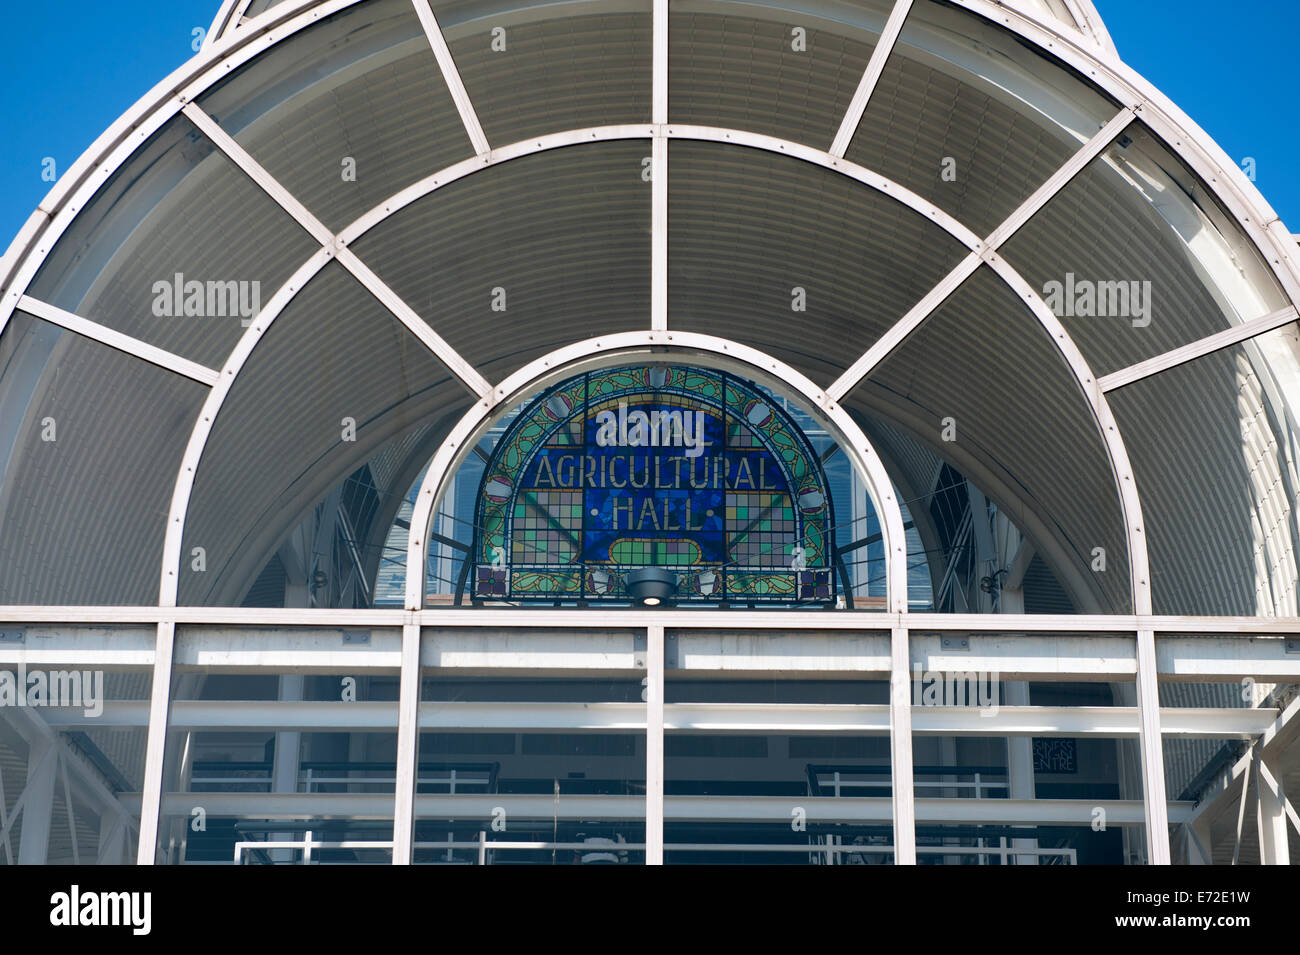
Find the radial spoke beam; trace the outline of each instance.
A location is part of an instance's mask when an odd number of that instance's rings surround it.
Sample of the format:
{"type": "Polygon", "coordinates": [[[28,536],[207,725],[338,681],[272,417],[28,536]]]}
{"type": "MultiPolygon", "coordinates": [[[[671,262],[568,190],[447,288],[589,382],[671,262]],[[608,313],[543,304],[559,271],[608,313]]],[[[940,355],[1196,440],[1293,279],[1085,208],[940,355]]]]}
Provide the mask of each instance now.
{"type": "Polygon", "coordinates": [[[933,289],[859,358],[828,390],[828,394],[834,401],[841,401],[914,331],[985,261],[1105,149],[1134,119],[1134,111],[1125,108],[1077,152],[981,243],[978,253],[966,257],[933,289]]]}
{"type": "Polygon", "coordinates": [[[201,108],[196,103],[190,102],[182,109],[182,113],[228,158],[320,244],[324,246],[334,245],[334,234],[313,215],[227,132],[201,108]]]}
{"type": "Polygon", "coordinates": [[[1102,392],[1106,393],[1146,379],[1186,363],[1243,342],[1295,322],[1298,316],[1297,310],[1293,305],[1265,316],[1243,322],[1225,330],[1143,361],[1099,379],[1098,385],[1102,392]]]}
{"type": "Polygon", "coordinates": [[[448,343],[403,300],[349,249],[340,247],[337,254],[338,261],[413,334],[478,398],[488,397],[492,390],[491,385],[448,343]]]}
{"type": "Polygon", "coordinates": [[[829,150],[832,156],[843,157],[849,146],[899,36],[913,4],[913,0],[897,0],[885,24],[880,37],[829,150]]]}
{"type": "Polygon", "coordinates": [[[652,17],[652,119],[654,134],[651,143],[651,305],[650,326],[653,331],[665,331],[668,327],[668,146],[664,129],[668,122],[669,18],[669,0],[653,0],[652,17]]]}
{"type": "Polygon", "coordinates": [[[986,239],[985,245],[989,251],[997,250],[1109,146],[1135,119],[1134,111],[1126,107],[1120,110],[1118,114],[1099,131],[1000,225],[986,239]]]}
{"type": "Polygon", "coordinates": [[[205,112],[193,102],[183,109],[184,114],[233,162],[304,229],[326,249],[333,251],[339,261],[361,284],[411,332],[478,398],[490,393],[491,387],[484,378],[349,249],[343,246],[332,232],[313,215],[205,112]]]}
{"type": "Polygon", "coordinates": [[[490,147],[440,27],[427,0],[413,0],[414,8],[433,52],[476,155],[484,155],[490,151],[490,147]]]}
{"type": "Polygon", "coordinates": [[[844,372],[838,380],[826,390],[832,400],[840,402],[913,332],[932,315],[937,308],[964,282],[978,269],[982,261],[978,254],[972,253],[964,258],[948,275],[844,372]]]}
{"type": "Polygon", "coordinates": [[[147,343],[28,296],[22,296],[18,303],[18,308],[43,320],[129,355],[211,387],[219,380],[219,372],[147,343]]]}

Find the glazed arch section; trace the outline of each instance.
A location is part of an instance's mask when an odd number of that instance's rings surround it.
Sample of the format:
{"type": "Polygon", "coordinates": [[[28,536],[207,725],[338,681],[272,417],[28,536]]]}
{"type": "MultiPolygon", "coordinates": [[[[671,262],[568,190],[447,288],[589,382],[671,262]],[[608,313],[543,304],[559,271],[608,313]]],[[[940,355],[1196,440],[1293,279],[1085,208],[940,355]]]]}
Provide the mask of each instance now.
{"type": "Polygon", "coordinates": [[[666,568],[675,578],[676,602],[810,603],[835,600],[833,505],[820,459],[794,417],[772,396],[735,375],[681,364],[639,364],[581,374],[558,384],[532,401],[505,432],[486,467],[477,501],[473,598],[481,600],[568,600],[629,602],[626,575],[645,568],[666,568]]]}

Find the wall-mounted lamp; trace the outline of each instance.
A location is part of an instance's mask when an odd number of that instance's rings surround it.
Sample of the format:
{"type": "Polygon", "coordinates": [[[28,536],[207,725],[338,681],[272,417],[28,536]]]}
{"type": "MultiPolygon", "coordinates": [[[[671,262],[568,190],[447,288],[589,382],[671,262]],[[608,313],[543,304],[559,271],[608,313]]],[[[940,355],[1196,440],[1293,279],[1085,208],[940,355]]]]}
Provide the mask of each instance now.
{"type": "Polygon", "coordinates": [[[670,603],[677,590],[677,574],[663,568],[643,568],[629,572],[624,579],[626,590],[634,602],[644,607],[656,607],[670,603]]]}

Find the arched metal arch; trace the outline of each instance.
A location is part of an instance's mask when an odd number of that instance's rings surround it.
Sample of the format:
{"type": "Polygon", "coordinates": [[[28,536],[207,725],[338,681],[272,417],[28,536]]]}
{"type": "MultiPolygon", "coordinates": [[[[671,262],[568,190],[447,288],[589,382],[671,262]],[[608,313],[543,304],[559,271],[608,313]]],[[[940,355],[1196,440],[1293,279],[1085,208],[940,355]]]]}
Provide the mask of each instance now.
{"type": "MultiPolygon", "coordinates": [[[[1,331],[39,264],[82,205],[142,141],[210,84],[266,48],[322,18],[361,0],[287,0],[213,45],[212,49],[175,73],[194,78],[172,99],[150,114],[151,98],[162,88],[176,89],[169,78],[114,125],[60,181],[20,233],[6,256],[9,273],[15,270],[24,247],[39,238],[35,256],[27,255],[0,305],[1,331]],[[109,161],[97,170],[87,159],[111,143],[109,161]],[[59,209],[51,221],[49,207],[59,209]]],[[[1150,103],[1144,119],[1159,131],[1161,119],[1174,132],[1177,151],[1214,184],[1222,184],[1230,208],[1257,244],[1270,243],[1277,249],[1278,232],[1287,232],[1270,212],[1259,214],[1260,197],[1235,164],[1214,162],[1213,158],[1228,158],[1174,106],[1107,51],[1079,48],[1072,36],[1055,31],[1033,17],[984,0],[956,0],[962,6],[1020,33],[1068,62],[1126,101],[1137,101],[1137,110],[1150,103]],[[1253,216],[1239,213],[1242,204],[1255,207],[1253,216]],[[1259,229],[1261,218],[1270,221],[1267,229],[1259,229]],[[1197,148],[1184,150],[1183,138],[1197,148]]],[[[1066,354],[1102,428],[1125,507],[1130,551],[1140,530],[1140,509],[1132,506],[1126,456],[1114,453],[1118,432],[1081,359],[1066,354]]],[[[900,187],[810,147],[778,142],[777,150],[839,169],[921,211],[929,205],[900,187]]],[[[456,164],[445,172],[453,178],[533,149],[528,144],[517,144],[456,164]]],[[[1134,612],[1151,612],[1144,555],[1130,553],[1134,584],[1134,612]]],[[[1288,253],[1289,243],[1269,260],[1293,299],[1300,299],[1300,278],[1288,253]]],[[[392,211],[386,202],[340,234],[338,243],[345,245],[392,211]]],[[[929,216],[974,251],[981,251],[969,231],[938,210],[929,207],[929,216]]],[[[1036,294],[1025,299],[1057,343],[1069,342],[1052,324],[1059,325],[1036,294]]],[[[1006,280],[1010,274],[994,255],[985,258],[1006,280]]],[[[769,137],[749,136],[749,145],[770,149],[769,137]]],[[[418,184],[393,198],[412,202],[418,184]]],[[[684,127],[676,135],[693,138],[684,127]]],[[[230,358],[235,359],[244,344],[243,340],[230,358]]],[[[195,428],[212,422],[200,420],[195,428]]]]}
{"type": "Polygon", "coordinates": [[[476,436],[494,419],[553,382],[592,368],[616,364],[632,355],[644,355],[651,349],[685,356],[704,356],[756,379],[767,379],[804,400],[808,409],[826,418],[863,479],[881,525],[886,555],[886,583],[890,613],[907,612],[907,557],[904,521],[891,481],[869,440],[846,411],[828,400],[823,389],[790,366],[758,350],[736,342],[696,333],[651,330],[613,334],[573,343],[531,362],[504,380],[490,395],[479,400],[462,418],[433,457],[417,495],[408,536],[405,602],[407,611],[419,611],[423,608],[425,581],[423,570],[432,521],[447,481],[474,446],[476,436]]]}
{"type": "MultiPolygon", "coordinates": [[[[365,0],[283,0],[238,30],[229,29],[149,91],[99,137],[63,175],[20,230],[0,262],[0,332],[6,325],[15,307],[44,258],[78,212],[137,147],[185,105],[223,77],[277,43],[320,20],[365,0]]],[[[1079,35],[1058,31],[1031,15],[992,0],[950,0],[981,18],[1000,24],[1073,67],[1117,99],[1132,106],[1165,143],[1207,183],[1259,249],[1269,251],[1265,259],[1293,302],[1300,303],[1300,253],[1284,224],[1233,160],[1182,110],[1118,57],[1112,46],[1080,46],[1079,35]]]]}
{"type": "MultiPolygon", "coordinates": [[[[361,0],[285,0],[239,30],[230,30],[159,84],[108,129],[59,181],[13,240],[0,265],[0,280],[5,290],[0,305],[1,332],[45,257],[85,204],[147,138],[196,96],[236,68],[292,34],[361,0]]],[[[1080,45],[1081,35],[1070,35],[993,0],[951,0],[981,17],[998,23],[1075,68],[1141,116],[1154,132],[1204,180],[1268,260],[1274,273],[1293,302],[1300,302],[1300,264],[1291,234],[1233,161],[1186,115],[1104,46],[1080,45]]],[[[1016,275],[1010,284],[1020,292],[1071,365],[1095,410],[1108,449],[1123,448],[1119,433],[1085,363],[1037,294],[1016,275]]],[[[665,3],[656,0],[655,119],[666,120],[666,58],[665,3]]],[[[325,246],[277,294],[276,313],[334,253],[336,247],[325,246]]],[[[210,403],[234,376],[233,361],[241,365],[257,341],[246,335],[236,348],[196,427],[192,444],[204,425],[211,426],[210,403]]],[[[1125,508],[1130,549],[1145,548],[1138,511],[1125,508]]],[[[1136,502],[1136,491],[1126,488],[1127,460],[1110,450],[1122,498],[1136,502]]],[[[980,256],[1007,281],[1014,273],[987,251],[980,256]]],[[[1140,614],[1150,612],[1149,592],[1133,607],[1140,614]]],[[[193,476],[182,467],[176,491],[193,476]]],[[[485,153],[473,161],[491,166],[493,153],[485,153]]],[[[656,129],[650,133],[657,149],[665,135],[656,129]]],[[[268,304],[267,321],[255,323],[262,331],[274,316],[268,304]]],[[[1133,580],[1144,580],[1135,561],[1133,580]]],[[[1139,588],[1149,591],[1149,583],[1135,584],[1135,598],[1139,588]]],[[[169,519],[169,535],[178,522],[169,519]]]]}
{"type": "MultiPolygon", "coordinates": [[[[971,251],[969,258],[930,297],[935,306],[983,261],[1026,303],[1064,357],[1092,411],[1109,456],[1123,510],[1135,613],[1150,614],[1149,578],[1139,499],[1121,436],[1104,397],[1082,355],[1042,299],[1014,269],[968,229],[930,203],[884,176],[822,151],[752,132],[709,127],[669,126],[668,137],[736,144],[787,155],[836,171],[892,198],[936,223],[971,251]]],[[[488,156],[465,159],[408,187],[357,219],[337,235],[332,246],[323,247],[276,292],[233,350],[200,413],[181,464],[170,509],[162,560],[159,603],[163,606],[175,605],[184,525],[194,478],[210,431],[234,380],[267,330],[302,287],[334,256],[381,222],[413,202],[468,175],[526,155],[581,143],[654,136],[655,127],[638,125],[580,129],[538,137],[492,151],[488,156]]],[[[837,399],[820,389],[814,404],[830,417],[844,412],[837,399]]],[[[501,385],[480,400],[491,410],[509,394],[501,385]]],[[[411,527],[411,542],[419,538],[422,552],[430,528],[413,519],[411,527]]],[[[437,457],[429,475],[436,473],[437,457]]]]}

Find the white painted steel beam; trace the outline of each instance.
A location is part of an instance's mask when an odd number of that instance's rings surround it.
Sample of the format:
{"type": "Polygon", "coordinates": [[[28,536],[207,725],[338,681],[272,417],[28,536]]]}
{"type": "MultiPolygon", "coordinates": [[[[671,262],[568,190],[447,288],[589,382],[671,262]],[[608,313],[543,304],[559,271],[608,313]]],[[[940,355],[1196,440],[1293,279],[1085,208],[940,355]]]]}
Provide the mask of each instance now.
{"type": "Polygon", "coordinates": [[[652,122],[657,126],[668,123],[669,109],[669,0],[652,0],[652,62],[651,71],[652,93],[652,122]]]}
{"type": "Polygon", "coordinates": [[[1122,134],[1135,118],[1134,111],[1126,106],[1090,139],[1060,168],[989,235],[984,244],[988,251],[996,251],[1122,134]]]}
{"type": "Polygon", "coordinates": [[[1098,382],[1099,388],[1106,393],[1146,379],[1189,362],[1295,322],[1298,316],[1297,310],[1293,305],[1284,309],[1261,317],[1243,322],[1228,329],[1156,356],[1100,378],[1098,382]]]}
{"type": "Polygon", "coordinates": [[[1280,783],[1268,769],[1261,758],[1256,764],[1257,771],[1255,792],[1256,796],[1255,805],[1258,841],[1261,865],[1290,865],[1287,810],[1291,808],[1280,783]]]}
{"type": "MultiPolygon", "coordinates": [[[[900,624],[915,632],[1029,634],[1131,634],[1140,629],[1153,631],[1160,639],[1175,634],[1202,634],[1215,638],[1300,636],[1300,617],[1157,616],[1149,615],[1052,614],[1000,615],[828,611],[673,609],[589,608],[437,608],[419,612],[420,624],[441,629],[606,630],[613,628],[633,630],[660,623],[670,630],[779,630],[887,632],[900,624]]],[[[284,627],[345,628],[402,627],[408,618],[400,608],[346,609],[51,605],[0,605],[0,623],[18,625],[112,626],[153,625],[166,618],[186,627],[243,627],[263,629],[284,627]]]]}
{"type": "MultiPolygon", "coordinates": [[[[672,626],[667,635],[666,670],[675,673],[715,673],[720,676],[801,679],[828,678],[889,679],[889,638],[884,632],[834,627],[815,631],[809,615],[772,612],[761,629],[747,630],[739,612],[692,615],[707,627],[672,626]]],[[[373,627],[374,618],[361,617],[356,627],[319,625],[329,612],[311,611],[314,626],[249,623],[246,610],[239,624],[184,625],[177,636],[172,665],[179,671],[308,673],[397,672],[401,664],[401,626],[373,627]]],[[[422,665],[473,673],[518,674],[543,671],[549,675],[636,671],[638,655],[633,627],[607,628],[615,613],[577,617],[570,628],[535,626],[545,612],[531,611],[533,628],[516,630],[512,611],[504,625],[472,627],[459,615],[455,629],[429,628],[422,646],[422,665]]],[[[925,671],[998,673],[1000,678],[1066,681],[1133,681],[1136,673],[1136,638],[1080,628],[1064,633],[1017,629],[1014,623],[1003,633],[954,629],[964,634],[965,644],[945,644],[940,632],[910,631],[911,669],[925,671]]],[[[1233,682],[1249,676],[1259,682],[1300,682],[1300,652],[1287,651],[1297,644],[1282,633],[1259,634],[1248,632],[1210,637],[1187,637],[1174,630],[1156,638],[1157,673],[1163,682],[1233,682]]],[[[114,629],[91,622],[54,626],[50,624],[5,624],[23,631],[22,641],[0,641],[0,666],[131,670],[153,665],[157,630],[133,624],[114,629]]],[[[494,623],[495,611],[466,611],[482,623],[494,623]]],[[[842,622],[840,614],[819,613],[828,624],[842,622]]],[[[671,613],[664,621],[675,625],[688,615],[671,613]]],[[[1217,625],[1208,620],[1192,629],[1209,630],[1217,625]]],[[[899,618],[875,614],[882,623],[899,618]]]]}
{"type": "MultiPolygon", "coordinates": [[[[122,813],[125,807],[105,784],[101,776],[79,755],[72,751],[68,743],[55,730],[58,718],[69,711],[51,708],[36,710],[30,707],[0,707],[0,718],[10,723],[35,752],[47,746],[53,746],[76,782],[77,792],[99,812],[109,815],[122,813]]],[[[147,725],[147,708],[143,711],[132,714],[134,721],[131,725],[147,725]]]]}
{"type": "Polygon", "coordinates": [[[477,116],[441,29],[427,0],[413,0],[414,8],[443,76],[476,155],[481,155],[490,152],[490,146],[477,116]]]}
{"type": "Polygon", "coordinates": [[[394,843],[392,861],[393,865],[410,865],[412,860],[414,832],[414,800],[416,795],[419,730],[418,722],[421,686],[420,648],[421,630],[418,624],[410,623],[404,629],[398,707],[394,820],[394,843]]]}
{"type": "Polygon", "coordinates": [[[890,763],[893,783],[891,792],[895,850],[894,863],[900,865],[916,865],[916,830],[917,812],[914,787],[912,721],[913,713],[908,630],[900,627],[892,631],[891,642],[890,700],[889,709],[890,763]]]}
{"type": "Polygon", "coordinates": [[[644,711],[646,742],[646,829],[645,836],[647,865],[662,865],[664,849],[664,736],[666,716],[664,676],[665,658],[665,635],[662,627],[650,626],[647,632],[646,663],[646,701],[644,711]]]}
{"type": "Polygon", "coordinates": [[[865,112],[871,97],[900,34],[914,0],[897,0],[885,24],[862,77],[830,147],[829,153],[839,158],[844,156],[865,112]]]}
{"type": "Polygon", "coordinates": [[[18,308],[43,320],[127,354],[210,387],[219,379],[219,372],[152,345],[28,296],[19,298],[18,308]]]}
{"type": "MultiPolygon", "coordinates": [[[[59,753],[59,748],[52,739],[43,738],[32,741],[27,758],[25,788],[18,798],[22,805],[18,858],[18,865],[43,865],[47,863],[59,753]]],[[[19,814],[16,803],[9,823],[19,814]]]]}
{"type": "Polygon", "coordinates": [[[651,295],[650,326],[653,331],[666,331],[668,327],[668,258],[669,240],[668,203],[669,151],[667,138],[658,134],[651,140],[651,246],[651,295]]]}
{"type": "Polygon", "coordinates": [[[859,357],[827,390],[833,401],[841,402],[882,362],[910,335],[934,313],[983,263],[978,253],[971,253],[964,258],[928,293],[859,357]]]}
{"type": "MultiPolygon", "coordinates": [[[[889,797],[665,796],[665,821],[738,822],[789,824],[793,807],[805,808],[808,823],[876,823],[888,825],[893,815],[889,797]]],[[[1090,826],[1095,808],[1104,808],[1109,825],[1131,826],[1144,824],[1142,802],[1114,800],[1041,800],[917,798],[917,821],[922,824],[1052,825],[1077,827],[1090,826]]],[[[512,820],[579,820],[643,821],[646,800],[639,796],[561,794],[558,811],[552,794],[495,794],[419,794],[415,807],[418,818],[492,819],[495,807],[504,807],[512,820]]],[[[277,820],[300,819],[391,819],[392,794],[348,793],[203,793],[209,818],[233,817],[277,820]]],[[[194,803],[194,793],[170,793],[164,803],[167,814],[187,814],[194,803]]],[[[1170,820],[1179,823],[1191,818],[1191,803],[1177,802],[1170,804],[1170,820]]],[[[132,793],[123,800],[129,804],[139,797],[132,793]]]]}
{"type": "Polygon", "coordinates": [[[214,146],[232,162],[322,246],[331,246],[334,240],[334,234],[303,205],[206,112],[194,102],[189,102],[182,108],[182,112],[214,146]]]}
{"type": "MultiPolygon", "coordinates": [[[[661,729],[676,733],[779,735],[828,734],[888,735],[890,707],[885,704],[669,703],[663,705],[661,729]]],[[[911,706],[912,733],[926,735],[1136,738],[1139,734],[1139,713],[1136,707],[966,706],[911,706]]],[[[647,728],[645,704],[604,701],[581,703],[444,701],[419,705],[418,724],[420,732],[641,732],[647,728]]],[[[172,730],[201,732],[218,730],[394,732],[400,729],[397,702],[273,701],[173,701],[169,726],[172,730]]],[[[1277,720],[1277,709],[1244,708],[1162,708],[1163,735],[1246,740],[1259,738],[1277,720]]],[[[45,709],[47,724],[57,729],[148,726],[149,702],[141,701],[107,701],[103,714],[95,718],[74,707],[45,709]]]]}
{"type": "Polygon", "coordinates": [[[1155,865],[1171,865],[1171,852],[1168,835],[1168,817],[1164,767],[1155,642],[1154,632],[1144,630],[1137,633],[1137,663],[1136,686],[1140,716],[1140,743],[1142,770],[1143,800],[1147,808],[1146,837],[1149,863],[1155,865]]]}

